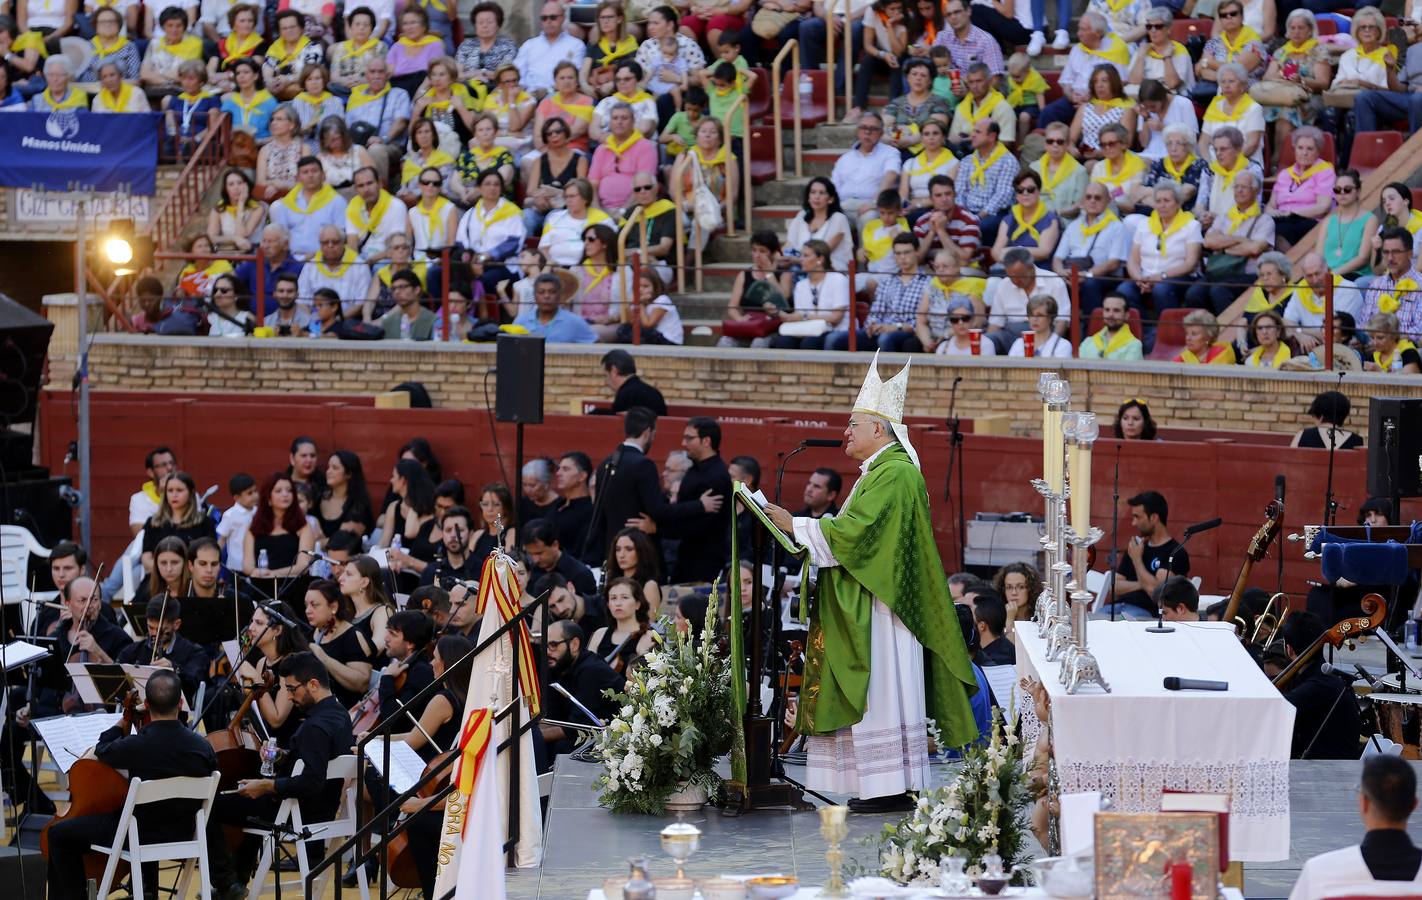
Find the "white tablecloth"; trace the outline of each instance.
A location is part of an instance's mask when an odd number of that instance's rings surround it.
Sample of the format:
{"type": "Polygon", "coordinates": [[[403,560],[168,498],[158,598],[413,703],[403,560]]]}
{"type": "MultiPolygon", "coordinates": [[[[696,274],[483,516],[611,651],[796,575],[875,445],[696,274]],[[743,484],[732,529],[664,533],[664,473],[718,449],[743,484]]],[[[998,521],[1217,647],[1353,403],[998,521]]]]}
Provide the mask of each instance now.
{"type": "MultiPolygon", "coordinates": [[[[1113,799],[1113,810],[1124,812],[1157,810],[1162,789],[1229,794],[1231,798],[1229,833],[1232,860],[1258,862],[1288,859],[1290,837],[1288,768],[1295,711],[1247,654],[1229,625],[1221,623],[1174,623],[1174,633],[1147,634],[1148,623],[1092,621],[1088,626],[1088,644],[1112,693],[1092,684],[1069,696],[1057,677],[1061,664],[1045,662],[1045,644],[1029,622],[1018,628],[1018,675],[1037,677],[1049,688],[1054,750],[1062,793],[1097,790],[1113,799]],[[1166,691],[1162,684],[1167,675],[1229,682],[1227,692],[1166,691]]],[[[1030,701],[1019,704],[1027,718],[1034,718],[1030,701]]]]}
{"type": "MultiPolygon", "coordinates": [[[[1010,888],[998,896],[1015,900],[1050,900],[1050,896],[1040,888],[1010,888]]],[[[803,887],[788,900],[819,900],[821,893],[821,887],[803,887]]],[[[1242,893],[1236,888],[1225,887],[1222,892],[1224,900],[1244,900],[1242,893]]],[[[945,896],[935,889],[925,889],[916,893],[924,898],[941,898],[945,896]]],[[[588,891],[587,900],[606,900],[604,892],[599,888],[588,891]]],[[[702,900],[699,891],[695,896],[698,900],[702,900]]]]}

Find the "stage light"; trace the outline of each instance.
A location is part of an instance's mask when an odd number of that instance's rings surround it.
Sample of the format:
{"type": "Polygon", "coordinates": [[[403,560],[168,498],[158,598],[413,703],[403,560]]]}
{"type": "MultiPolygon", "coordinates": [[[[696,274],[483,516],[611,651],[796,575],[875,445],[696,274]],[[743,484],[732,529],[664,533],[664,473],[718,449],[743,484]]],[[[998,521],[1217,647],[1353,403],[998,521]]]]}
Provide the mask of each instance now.
{"type": "Polygon", "coordinates": [[[104,252],[109,261],[117,265],[124,265],[130,262],[133,257],[132,245],[126,240],[120,237],[109,237],[104,244],[104,252]]]}

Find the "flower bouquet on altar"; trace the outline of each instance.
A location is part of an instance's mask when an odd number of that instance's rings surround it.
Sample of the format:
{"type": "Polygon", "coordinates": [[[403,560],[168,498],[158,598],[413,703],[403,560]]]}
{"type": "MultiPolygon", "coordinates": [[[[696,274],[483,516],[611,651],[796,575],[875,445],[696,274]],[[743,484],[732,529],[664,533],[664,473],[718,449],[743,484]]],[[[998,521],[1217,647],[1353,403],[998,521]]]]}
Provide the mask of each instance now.
{"type": "Polygon", "coordinates": [[[599,738],[598,747],[606,769],[595,783],[601,805],[615,812],[662,814],[670,795],[685,788],[701,788],[714,796],[722,784],[714,769],[716,760],[730,751],[738,724],[733,708],[729,662],[716,653],[717,615],[708,613],[700,639],[678,633],[652,651],[628,676],[624,693],[616,696],[622,707],[599,738]]]}
{"type": "Polygon", "coordinates": [[[966,859],[973,868],[984,855],[998,853],[1007,869],[1020,861],[1026,831],[1025,810],[1029,801],[1028,780],[1023,768],[1021,744],[1015,734],[1015,727],[1005,725],[1000,709],[994,709],[991,742],[967,748],[960,773],[951,784],[920,794],[915,809],[897,824],[886,824],[880,837],[879,856],[880,874],[901,883],[938,884],[941,858],[957,855],[966,859]]]}

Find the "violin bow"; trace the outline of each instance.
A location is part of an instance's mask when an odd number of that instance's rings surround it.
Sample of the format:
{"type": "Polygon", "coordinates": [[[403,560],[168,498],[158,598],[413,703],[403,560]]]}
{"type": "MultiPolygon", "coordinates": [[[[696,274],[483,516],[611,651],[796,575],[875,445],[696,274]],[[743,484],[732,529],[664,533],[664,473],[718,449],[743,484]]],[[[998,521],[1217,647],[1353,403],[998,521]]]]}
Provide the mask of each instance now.
{"type": "MultiPolygon", "coordinates": [[[[94,588],[85,600],[78,625],[81,633],[87,633],[89,627],[85,624],[93,601],[100,589],[100,577],[104,566],[102,562],[96,572],[94,579],[94,588]]],[[[65,659],[66,666],[71,660],[76,644],[71,643],[65,659]]]]}
{"type": "Polygon", "coordinates": [[[154,640],[150,662],[150,666],[155,665],[158,654],[158,648],[163,636],[163,627],[166,620],[166,603],[170,593],[166,590],[163,595],[162,602],[160,609],[160,615],[158,636],[154,640]]]}

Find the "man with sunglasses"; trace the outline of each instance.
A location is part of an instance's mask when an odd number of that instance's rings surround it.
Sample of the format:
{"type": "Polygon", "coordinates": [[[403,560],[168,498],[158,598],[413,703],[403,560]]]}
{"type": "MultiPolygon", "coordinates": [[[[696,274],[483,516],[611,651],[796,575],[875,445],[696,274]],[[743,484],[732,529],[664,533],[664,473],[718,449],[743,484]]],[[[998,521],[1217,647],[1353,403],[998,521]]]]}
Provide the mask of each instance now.
{"type": "Polygon", "coordinates": [[[1422,129],[1422,23],[1405,18],[1402,23],[1408,45],[1401,70],[1397,74],[1399,91],[1364,90],[1355,95],[1354,106],[1358,132],[1382,130],[1379,123],[1405,118],[1408,122],[1408,133],[1414,133],[1422,129]]]}
{"type": "Polygon", "coordinates": [[[1082,317],[1089,317],[1092,311],[1103,305],[1103,298],[1119,284],[1121,271],[1129,254],[1131,232],[1110,209],[1110,192],[1105,184],[1088,183],[1080,204],[1082,213],[1068,224],[1051,260],[1052,270],[1069,284],[1074,264],[1080,277],[1079,293],[1082,317]]]}
{"type": "Polygon", "coordinates": [[[641,257],[643,265],[651,265],[665,283],[670,284],[674,275],[669,262],[674,249],[675,225],[675,206],[672,201],[659,197],[659,189],[654,173],[640,172],[634,176],[631,203],[620,212],[619,221],[626,223],[637,208],[643,211],[643,218],[628,235],[626,246],[629,251],[635,250],[641,257]]]}
{"type": "Polygon", "coordinates": [[[554,1],[543,4],[539,17],[541,33],[531,38],[521,46],[514,61],[520,73],[523,86],[540,101],[552,90],[554,69],[559,63],[566,60],[579,67],[586,54],[586,44],[564,31],[566,17],[563,5],[554,1]]]}

